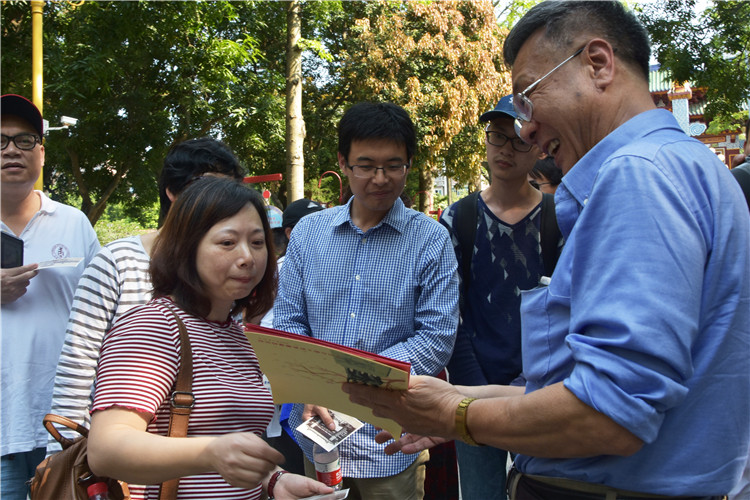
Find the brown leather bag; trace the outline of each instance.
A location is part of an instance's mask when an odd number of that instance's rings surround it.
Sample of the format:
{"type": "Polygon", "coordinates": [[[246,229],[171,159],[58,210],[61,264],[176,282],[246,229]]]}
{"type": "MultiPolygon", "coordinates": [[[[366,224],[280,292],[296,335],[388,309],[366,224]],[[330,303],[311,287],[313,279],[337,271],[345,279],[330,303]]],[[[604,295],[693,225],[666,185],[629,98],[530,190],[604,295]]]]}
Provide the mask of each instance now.
{"type": "MultiPolygon", "coordinates": [[[[34,478],[30,482],[30,500],[88,500],[87,486],[102,480],[108,484],[110,498],[114,500],[129,500],[130,496],[127,484],[118,480],[94,476],[87,463],[87,443],[88,429],[67,418],[48,413],[43,420],[45,428],[62,446],[63,450],[47,457],[37,466],[34,478]],[[79,437],[72,439],[65,438],[54,425],[55,422],[79,433],[79,437]]],[[[174,390],[171,395],[170,422],[168,436],[186,437],[190,413],[195,401],[192,392],[192,352],[189,337],[183,323],[172,310],[180,331],[180,365],[174,390]]],[[[180,479],[163,482],[160,489],[160,500],[175,500],[180,479]]]]}
{"type": "Polygon", "coordinates": [[[64,417],[48,413],[43,420],[44,425],[50,434],[62,445],[63,451],[54,454],[46,458],[37,466],[34,478],[31,481],[30,500],[88,500],[87,487],[95,482],[102,481],[107,483],[110,497],[115,500],[126,500],[130,498],[127,484],[110,478],[97,478],[91,471],[87,462],[87,443],[88,429],[64,417]],[[69,439],[61,435],[54,424],[58,424],[77,432],[81,435],[74,439],[69,439]]]}

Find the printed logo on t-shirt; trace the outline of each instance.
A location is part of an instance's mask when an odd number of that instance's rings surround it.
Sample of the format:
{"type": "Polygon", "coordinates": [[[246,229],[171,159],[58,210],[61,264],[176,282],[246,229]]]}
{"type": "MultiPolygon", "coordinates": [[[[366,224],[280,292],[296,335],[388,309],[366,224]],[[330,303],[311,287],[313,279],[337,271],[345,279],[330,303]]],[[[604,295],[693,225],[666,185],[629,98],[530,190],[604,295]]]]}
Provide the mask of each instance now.
{"type": "Polygon", "coordinates": [[[52,247],[52,259],[59,259],[66,258],[70,256],[70,251],[68,247],[62,244],[57,244],[52,247]]]}

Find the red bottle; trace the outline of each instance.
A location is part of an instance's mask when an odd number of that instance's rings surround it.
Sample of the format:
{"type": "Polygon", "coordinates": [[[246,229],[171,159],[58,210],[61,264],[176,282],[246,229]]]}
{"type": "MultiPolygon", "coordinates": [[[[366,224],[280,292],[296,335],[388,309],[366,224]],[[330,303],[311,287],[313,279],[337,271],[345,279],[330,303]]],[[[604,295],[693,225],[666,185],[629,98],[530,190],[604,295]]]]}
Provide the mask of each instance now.
{"type": "Polygon", "coordinates": [[[106,482],[96,482],[87,487],[87,493],[89,497],[89,500],[110,500],[110,497],[108,493],[108,487],[106,482]]]}

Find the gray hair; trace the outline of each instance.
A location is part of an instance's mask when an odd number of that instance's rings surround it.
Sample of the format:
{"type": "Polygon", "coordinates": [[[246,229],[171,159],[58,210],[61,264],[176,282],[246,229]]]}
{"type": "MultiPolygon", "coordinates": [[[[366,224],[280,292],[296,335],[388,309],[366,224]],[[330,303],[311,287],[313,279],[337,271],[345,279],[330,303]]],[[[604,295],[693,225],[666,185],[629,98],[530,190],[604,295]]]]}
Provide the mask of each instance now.
{"type": "Polygon", "coordinates": [[[534,6],[518,21],[505,40],[503,52],[506,63],[512,66],[521,48],[530,36],[543,27],[545,40],[554,46],[572,51],[578,48],[571,45],[580,33],[588,33],[604,39],[610,43],[620,59],[639,69],[643,77],[648,80],[649,73],[650,45],[647,31],[637,17],[620,2],[615,0],[601,1],[564,1],[548,0],[534,6]]]}

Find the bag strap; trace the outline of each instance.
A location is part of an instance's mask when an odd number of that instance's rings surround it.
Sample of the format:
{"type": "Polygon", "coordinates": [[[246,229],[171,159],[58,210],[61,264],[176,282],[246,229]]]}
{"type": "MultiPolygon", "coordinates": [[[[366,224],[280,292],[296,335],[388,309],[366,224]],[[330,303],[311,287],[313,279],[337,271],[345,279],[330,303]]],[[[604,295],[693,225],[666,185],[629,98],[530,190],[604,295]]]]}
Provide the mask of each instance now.
{"type": "Polygon", "coordinates": [[[56,423],[75,431],[82,435],[84,437],[88,437],[88,429],[85,427],[65,417],[51,413],[44,416],[43,421],[43,425],[52,436],[56,440],[60,443],[63,449],[67,448],[71,445],[75,443],[75,440],[64,437],[54,425],[56,423]]]}
{"type": "Polygon", "coordinates": [[[463,288],[460,298],[460,308],[463,312],[463,297],[467,294],[471,281],[471,263],[473,255],[473,250],[477,227],[477,199],[480,193],[476,191],[463,198],[456,203],[456,212],[453,221],[453,230],[458,241],[462,256],[461,265],[463,288]]]}
{"type": "Polygon", "coordinates": [[[555,209],[554,195],[547,193],[543,193],[543,197],[541,210],[540,233],[542,256],[545,276],[551,277],[557,263],[561,249],[558,245],[562,236],[557,223],[555,209]]]}
{"type": "MultiPolygon", "coordinates": [[[[174,390],[170,398],[170,417],[168,437],[186,437],[190,413],[195,403],[195,398],[192,392],[192,372],[193,372],[191,343],[186,329],[182,321],[170,307],[170,311],[176,320],[180,333],[180,363],[174,390]]],[[[159,494],[159,500],[176,500],[180,478],[162,482],[159,494]]]]}

